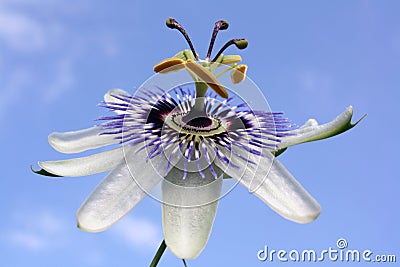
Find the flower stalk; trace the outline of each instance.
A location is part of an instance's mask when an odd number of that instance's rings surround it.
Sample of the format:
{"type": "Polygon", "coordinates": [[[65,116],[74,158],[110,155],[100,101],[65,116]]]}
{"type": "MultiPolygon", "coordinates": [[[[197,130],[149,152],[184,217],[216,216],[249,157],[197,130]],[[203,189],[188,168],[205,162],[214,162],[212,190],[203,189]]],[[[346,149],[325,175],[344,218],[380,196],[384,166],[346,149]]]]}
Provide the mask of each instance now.
{"type": "Polygon", "coordinates": [[[150,267],[156,267],[161,258],[163,254],[166,249],[167,246],[166,245],[165,240],[163,240],[160,245],[151,263],[150,262],[150,267]]]}
{"type": "MultiPolygon", "coordinates": [[[[163,240],[160,245],[151,263],[150,262],[150,267],[156,267],[160,260],[167,247],[165,240],[163,240]]],[[[187,267],[187,263],[186,263],[185,259],[182,259],[182,260],[184,267],[187,267]]]]}

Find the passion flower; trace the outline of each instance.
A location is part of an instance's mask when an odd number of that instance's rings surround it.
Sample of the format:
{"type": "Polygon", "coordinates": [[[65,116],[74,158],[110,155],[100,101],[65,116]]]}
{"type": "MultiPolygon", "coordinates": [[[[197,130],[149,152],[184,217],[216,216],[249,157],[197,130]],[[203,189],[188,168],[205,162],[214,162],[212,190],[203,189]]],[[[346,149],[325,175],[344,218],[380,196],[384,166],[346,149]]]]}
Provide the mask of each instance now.
{"type": "Polygon", "coordinates": [[[165,89],[161,83],[151,87],[141,86],[133,95],[118,89],[109,91],[100,105],[114,112],[112,115],[99,118],[100,124],[84,130],[62,133],[52,133],[49,137],[49,144],[61,153],[77,153],[106,146],[120,144],[117,148],[84,157],[65,160],[39,162],[41,169],[37,173],[52,176],[81,176],[110,171],[106,178],[101,182],[77,212],[78,226],[85,231],[96,232],[105,230],[124,216],[161,182],[162,216],[165,241],[170,250],[178,257],[188,260],[197,257],[207,243],[216,213],[224,179],[230,177],[242,184],[274,210],[287,219],[300,223],[307,223],[316,219],[320,213],[320,206],[275,157],[289,146],[330,137],[352,128],[352,107],[348,108],[330,123],[320,125],[314,120],[309,120],[302,128],[294,127],[281,113],[253,109],[250,104],[218,81],[221,76],[229,70],[232,84],[238,84],[246,79],[247,65],[238,64],[242,59],[237,55],[223,55],[224,50],[232,44],[243,50],[249,43],[244,39],[234,39],[226,43],[214,58],[210,59],[215,39],[219,30],[227,30],[228,24],[225,20],[216,21],[207,55],[204,60],[199,58],[187,33],[177,21],[171,18],[167,20],[167,27],[179,30],[188,42],[190,50],[185,50],[156,64],[153,70],[160,75],[169,75],[176,72],[188,72],[193,82],[192,86],[178,84],[165,89]],[[225,69],[215,75],[216,70],[221,67],[225,69]]]}

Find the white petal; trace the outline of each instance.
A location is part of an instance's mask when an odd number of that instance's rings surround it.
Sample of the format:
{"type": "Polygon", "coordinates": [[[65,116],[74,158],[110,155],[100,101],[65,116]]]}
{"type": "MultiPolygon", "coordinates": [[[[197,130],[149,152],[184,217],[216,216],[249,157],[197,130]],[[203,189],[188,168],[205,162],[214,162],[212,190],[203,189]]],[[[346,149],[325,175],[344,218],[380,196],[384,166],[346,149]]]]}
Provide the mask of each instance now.
{"type": "Polygon", "coordinates": [[[117,89],[112,89],[107,92],[104,96],[104,101],[106,102],[123,103],[122,101],[117,98],[111,95],[118,95],[127,96],[130,94],[124,90],[116,88],[117,89]]]}
{"type": "Polygon", "coordinates": [[[231,160],[236,165],[241,166],[240,170],[231,166],[228,166],[217,159],[215,163],[229,176],[236,179],[275,211],[286,219],[300,223],[305,223],[310,222],[316,219],[320,213],[320,206],[316,201],[295,179],[285,168],[268,150],[263,150],[265,157],[261,157],[248,153],[249,159],[258,164],[248,164],[246,165],[239,159],[232,157],[231,160]]]}
{"type": "MultiPolygon", "coordinates": [[[[110,89],[104,96],[104,101],[110,103],[127,103],[113,96],[114,95],[129,96],[129,93],[121,89],[110,89]]],[[[115,110],[114,112],[118,114],[122,114],[126,113],[126,112],[119,110],[115,110]]]]}
{"type": "MultiPolygon", "coordinates": [[[[182,172],[174,167],[163,182],[162,187],[162,191],[163,203],[162,207],[163,215],[163,227],[166,244],[173,254],[180,258],[187,259],[192,259],[197,257],[206,245],[213,225],[218,204],[218,198],[220,198],[222,182],[222,171],[216,170],[221,176],[216,180],[209,171],[206,173],[206,178],[202,178],[197,172],[189,173],[185,179],[182,179],[182,172]]],[[[215,166],[214,168],[219,169],[215,166]]]]}
{"type": "Polygon", "coordinates": [[[39,166],[50,173],[55,174],[61,176],[82,176],[94,174],[112,170],[114,168],[120,163],[124,160],[123,148],[121,147],[112,150],[99,153],[85,157],[63,160],[39,162],[39,166]]]}
{"type": "Polygon", "coordinates": [[[281,137],[281,141],[278,145],[278,149],[281,149],[298,144],[322,139],[330,137],[341,133],[354,127],[362,118],[354,124],[351,123],[353,112],[352,106],[349,106],[346,110],[330,122],[325,124],[319,125],[315,119],[309,119],[303,126],[298,129],[289,132],[293,135],[281,137]]]}
{"type": "Polygon", "coordinates": [[[99,135],[104,131],[101,127],[95,126],[90,128],[81,130],[61,133],[55,132],[49,135],[48,140],[49,144],[56,150],[63,153],[77,153],[85,151],[91,149],[93,149],[112,144],[116,144],[119,143],[119,140],[115,139],[115,135],[99,135]]]}
{"type": "Polygon", "coordinates": [[[167,162],[164,157],[157,157],[146,162],[147,152],[145,149],[138,153],[133,153],[133,149],[127,153],[126,159],[128,164],[124,161],[117,166],[96,188],[93,192],[80,208],[77,213],[78,227],[86,231],[97,232],[105,230],[121,218],[134,207],[161,181],[162,177],[158,172],[165,173],[167,162]]]}
{"type": "MultiPolygon", "coordinates": [[[[49,135],[48,141],[53,148],[58,151],[64,153],[77,153],[85,151],[91,149],[102,147],[107,145],[120,143],[118,139],[115,139],[115,135],[108,135],[110,134],[100,135],[105,131],[101,127],[95,126],[90,128],[81,130],[61,133],[55,132],[49,135]]],[[[126,96],[129,95],[126,91],[119,89],[112,89],[107,92],[104,96],[105,102],[121,103],[124,102],[112,96],[113,95],[122,95],[126,96]]],[[[124,112],[116,111],[117,114],[120,114],[124,112]]]]}

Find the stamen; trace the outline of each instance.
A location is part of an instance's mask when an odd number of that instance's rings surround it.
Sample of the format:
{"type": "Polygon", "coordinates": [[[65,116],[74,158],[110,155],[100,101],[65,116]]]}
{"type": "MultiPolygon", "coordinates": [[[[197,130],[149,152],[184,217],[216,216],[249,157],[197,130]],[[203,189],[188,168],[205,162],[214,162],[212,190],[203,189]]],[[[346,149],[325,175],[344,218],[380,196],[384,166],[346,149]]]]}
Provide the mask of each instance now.
{"type": "Polygon", "coordinates": [[[196,53],[193,45],[188,35],[184,29],[176,20],[172,18],[168,18],[166,21],[167,28],[168,27],[172,29],[176,29],[181,32],[181,33],[185,38],[188,43],[193,54],[196,60],[199,60],[197,53],[196,53]]]}
{"type": "Polygon", "coordinates": [[[220,96],[223,98],[227,98],[228,97],[228,93],[225,88],[221,85],[211,72],[202,66],[191,60],[187,60],[186,64],[185,66],[191,71],[195,74],[204,82],[211,88],[220,96]]]}
{"type": "Polygon", "coordinates": [[[245,79],[247,70],[247,65],[243,64],[236,66],[231,72],[231,80],[233,84],[237,84],[241,82],[245,79]]]}
{"type": "Polygon", "coordinates": [[[215,62],[218,58],[223,52],[225,50],[230,46],[234,44],[235,44],[236,47],[241,50],[246,48],[248,45],[248,41],[245,39],[233,39],[229,41],[228,41],[219,51],[212,61],[210,62],[215,62]]]}
{"type": "Polygon", "coordinates": [[[207,61],[210,57],[215,41],[217,35],[219,30],[224,30],[228,29],[229,25],[230,24],[226,21],[224,20],[220,20],[215,23],[215,24],[211,39],[208,51],[206,58],[207,61]]]}
{"type": "Polygon", "coordinates": [[[157,73],[165,73],[175,71],[177,71],[184,68],[184,62],[182,59],[176,58],[167,58],[156,64],[153,69],[157,73]]]}

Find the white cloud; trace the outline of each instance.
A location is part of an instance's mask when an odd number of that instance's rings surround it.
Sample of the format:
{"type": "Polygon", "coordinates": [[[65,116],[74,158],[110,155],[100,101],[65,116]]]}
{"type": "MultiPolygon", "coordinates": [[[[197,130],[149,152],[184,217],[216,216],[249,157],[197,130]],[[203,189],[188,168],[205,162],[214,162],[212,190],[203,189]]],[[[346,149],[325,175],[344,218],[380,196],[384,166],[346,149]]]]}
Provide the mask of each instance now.
{"type": "Polygon", "coordinates": [[[72,56],[66,56],[55,61],[54,66],[49,75],[41,77],[39,71],[34,69],[30,66],[22,65],[7,69],[0,61],[0,71],[5,75],[0,77],[0,120],[13,112],[13,109],[21,108],[25,105],[26,101],[31,101],[33,96],[37,100],[45,104],[52,103],[57,100],[67,91],[73,87],[75,83],[74,66],[76,59],[72,56]]]}
{"type": "Polygon", "coordinates": [[[68,57],[70,58],[65,58],[61,59],[56,63],[55,70],[55,74],[53,80],[48,81],[48,84],[45,85],[45,89],[43,93],[42,100],[46,103],[51,103],[58,99],[65,92],[72,87],[75,81],[75,78],[73,73],[73,69],[74,61],[72,57],[68,57]]]}
{"type": "Polygon", "coordinates": [[[60,53],[56,51],[64,51],[65,43],[57,40],[64,40],[63,37],[73,34],[62,23],[56,16],[50,18],[47,22],[41,21],[34,16],[35,12],[29,12],[12,4],[26,4],[25,1],[15,2],[10,2],[4,1],[0,3],[0,46],[6,50],[0,59],[0,69],[3,74],[0,78],[1,87],[0,88],[0,119],[9,113],[11,108],[20,107],[23,102],[24,91],[28,100],[32,95],[39,96],[44,103],[50,103],[56,100],[66,91],[71,88],[75,80],[73,69],[77,58],[81,51],[81,43],[77,44],[75,43],[72,49],[70,45],[67,53],[60,53]],[[51,62],[42,61],[39,54],[43,52],[47,55],[52,50],[55,55],[51,62]],[[50,75],[43,75],[41,67],[45,66],[50,63],[53,67],[51,71],[50,75]],[[14,56],[20,59],[14,61],[14,56]]]}
{"type": "Polygon", "coordinates": [[[105,252],[97,251],[85,251],[85,252],[81,257],[80,255],[81,260],[85,263],[85,266],[104,266],[104,262],[107,261],[106,253],[105,252]]]}
{"type": "Polygon", "coordinates": [[[41,236],[35,233],[34,233],[27,231],[21,231],[15,230],[8,233],[8,237],[9,241],[15,245],[17,245],[30,250],[40,250],[45,248],[47,243],[45,239],[41,236]]]}
{"type": "Polygon", "coordinates": [[[46,38],[45,29],[44,25],[35,20],[31,17],[9,10],[0,10],[0,39],[10,47],[10,48],[21,51],[34,51],[44,49],[46,44],[46,38]]]}
{"type": "Polygon", "coordinates": [[[90,10],[93,4],[93,0],[81,0],[72,2],[67,0],[9,0],[0,0],[0,7],[19,8],[19,7],[30,8],[38,8],[42,11],[45,10],[46,12],[53,13],[56,11],[62,10],[63,13],[76,13],[85,10],[90,10]]]}
{"type": "Polygon", "coordinates": [[[311,68],[309,69],[305,69],[299,72],[297,76],[299,82],[302,89],[307,93],[313,93],[322,90],[326,91],[330,91],[332,89],[333,85],[333,79],[329,74],[317,69],[313,69],[311,68]]]}
{"type": "Polygon", "coordinates": [[[336,105],[338,97],[337,93],[335,92],[336,82],[334,78],[330,73],[316,67],[309,67],[311,68],[300,69],[295,75],[297,82],[296,88],[296,92],[295,92],[298,105],[305,111],[309,110],[310,111],[317,109],[321,112],[326,109],[328,105],[336,105]]]}
{"type": "Polygon", "coordinates": [[[74,88],[78,64],[87,51],[93,49],[93,45],[103,50],[104,56],[113,57],[118,54],[118,47],[114,37],[114,33],[106,29],[82,35],[81,28],[69,23],[77,17],[85,16],[87,12],[91,12],[93,5],[92,0],[80,1],[71,5],[70,1],[61,1],[45,0],[41,1],[31,0],[0,0],[0,48],[4,50],[0,57],[0,85],[0,120],[4,118],[11,113],[11,109],[32,104],[26,102],[33,98],[42,102],[39,104],[51,104],[58,100],[64,93],[74,88]]]}
{"type": "Polygon", "coordinates": [[[123,241],[135,248],[143,249],[146,248],[153,249],[158,246],[162,239],[162,235],[158,226],[152,222],[146,219],[140,219],[129,217],[125,217],[112,228],[111,227],[112,231],[118,239],[123,241]]]}
{"type": "Polygon", "coordinates": [[[33,78],[31,74],[31,71],[26,68],[22,67],[12,72],[8,77],[0,77],[0,81],[2,82],[2,86],[0,88],[0,95],[1,93],[0,102],[0,119],[8,113],[12,112],[11,107],[19,108],[23,108],[17,104],[20,99],[23,95],[24,87],[29,86],[31,83],[33,78]],[[4,79],[6,81],[2,81],[4,79]]]}
{"type": "Polygon", "coordinates": [[[63,218],[56,215],[50,211],[42,211],[34,213],[23,213],[15,214],[13,219],[14,221],[12,225],[3,235],[10,243],[21,248],[29,250],[43,250],[59,246],[65,242],[67,238],[63,233],[66,232],[67,226],[63,218]]]}

